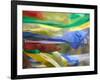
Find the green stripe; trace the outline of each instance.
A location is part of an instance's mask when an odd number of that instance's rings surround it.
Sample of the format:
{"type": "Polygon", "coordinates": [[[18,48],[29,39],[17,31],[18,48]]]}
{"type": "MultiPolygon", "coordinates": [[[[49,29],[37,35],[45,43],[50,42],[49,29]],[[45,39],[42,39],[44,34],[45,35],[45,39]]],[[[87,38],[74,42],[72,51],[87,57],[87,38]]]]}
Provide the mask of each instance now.
{"type": "Polygon", "coordinates": [[[40,50],[24,50],[24,53],[28,53],[35,54],[39,54],[40,52],[40,50]]]}
{"type": "Polygon", "coordinates": [[[23,23],[32,23],[43,24],[57,27],[62,28],[72,28],[76,26],[79,26],[87,22],[89,22],[89,15],[85,15],[85,16],[79,18],[73,21],[73,23],[67,24],[60,23],[52,21],[45,21],[34,18],[26,17],[24,15],[23,19],[23,23]]]}

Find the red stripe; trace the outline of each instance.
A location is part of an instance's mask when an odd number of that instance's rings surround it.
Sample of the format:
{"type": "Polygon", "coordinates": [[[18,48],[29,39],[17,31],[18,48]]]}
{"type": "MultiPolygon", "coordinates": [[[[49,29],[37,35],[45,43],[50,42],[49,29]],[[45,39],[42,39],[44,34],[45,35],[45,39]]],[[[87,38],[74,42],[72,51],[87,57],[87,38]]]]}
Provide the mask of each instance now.
{"type": "Polygon", "coordinates": [[[41,19],[43,19],[43,15],[42,12],[36,11],[23,11],[23,16],[33,17],[41,19]]]}
{"type": "Polygon", "coordinates": [[[24,49],[27,50],[36,50],[37,49],[43,52],[50,52],[57,51],[61,50],[60,46],[58,46],[55,44],[47,44],[35,43],[24,43],[24,49]]]}

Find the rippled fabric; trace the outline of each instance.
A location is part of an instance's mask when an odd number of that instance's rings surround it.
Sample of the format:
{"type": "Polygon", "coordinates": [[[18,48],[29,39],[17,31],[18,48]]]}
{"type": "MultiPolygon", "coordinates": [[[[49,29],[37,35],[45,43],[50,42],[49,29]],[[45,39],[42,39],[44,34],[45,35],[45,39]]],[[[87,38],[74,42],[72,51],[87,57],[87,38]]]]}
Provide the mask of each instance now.
{"type": "MultiPolygon", "coordinates": [[[[37,12],[33,11],[34,12],[31,11],[27,12],[29,11],[25,12],[24,10],[23,15],[24,13],[23,18],[23,23],[32,23],[43,24],[48,25],[52,27],[53,26],[60,28],[69,28],[67,29],[79,27],[79,29],[83,29],[82,25],[88,23],[90,21],[89,18],[90,17],[89,14],[83,14],[75,13],[77,14],[73,13],[58,13],[60,14],[53,12],[55,13],[49,12],[39,12],[35,11],[37,12]],[[48,17],[50,18],[45,18],[48,17]]],[[[89,27],[89,23],[88,25],[85,25],[84,28],[88,28],[89,27]]],[[[77,29],[78,31],[78,28],[77,29]]]]}

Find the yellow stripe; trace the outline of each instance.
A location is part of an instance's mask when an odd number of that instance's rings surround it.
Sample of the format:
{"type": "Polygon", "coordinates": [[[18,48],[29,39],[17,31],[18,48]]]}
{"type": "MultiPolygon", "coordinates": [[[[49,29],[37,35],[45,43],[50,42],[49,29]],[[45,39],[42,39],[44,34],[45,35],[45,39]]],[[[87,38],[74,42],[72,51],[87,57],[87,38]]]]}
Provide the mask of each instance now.
{"type": "Polygon", "coordinates": [[[88,22],[80,26],[76,26],[75,28],[70,28],[69,31],[71,31],[82,30],[90,27],[90,22],[88,22]]]}
{"type": "Polygon", "coordinates": [[[60,65],[54,60],[49,56],[46,55],[47,53],[34,54],[26,53],[25,54],[33,59],[37,60],[37,61],[41,62],[47,66],[49,66],[45,63],[49,63],[56,67],[60,67],[60,65]]]}
{"type": "Polygon", "coordinates": [[[58,28],[54,26],[52,26],[41,24],[36,24],[39,25],[41,27],[43,27],[49,29],[56,30],[57,31],[62,29],[60,28],[58,28]]]}
{"type": "MultiPolygon", "coordinates": [[[[36,28],[32,27],[32,23],[31,25],[27,24],[26,24],[22,26],[26,27],[22,29],[24,30],[22,31],[32,31],[30,32],[39,31],[43,31],[48,30],[46,31],[51,31],[55,32],[61,30],[61,28],[58,28],[54,26],[52,26],[41,24],[37,24],[38,27],[37,28],[35,27],[36,28]],[[29,26],[29,27],[28,28],[28,26],[29,26]]],[[[33,26],[34,26],[34,25],[33,24],[33,26]]]]}

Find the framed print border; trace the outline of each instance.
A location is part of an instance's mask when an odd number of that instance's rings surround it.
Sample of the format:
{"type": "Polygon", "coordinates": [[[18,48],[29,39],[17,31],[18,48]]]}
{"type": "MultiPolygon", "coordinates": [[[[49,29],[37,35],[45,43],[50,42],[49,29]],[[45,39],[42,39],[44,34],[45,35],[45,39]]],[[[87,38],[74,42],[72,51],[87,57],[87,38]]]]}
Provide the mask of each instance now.
{"type": "Polygon", "coordinates": [[[11,0],[11,78],[13,79],[17,79],[32,78],[38,78],[47,77],[51,77],[66,76],[80,75],[84,75],[97,74],[97,70],[98,72],[97,67],[97,6],[95,5],[91,5],[75,4],[60,3],[56,3],[42,2],[26,1],[17,1],[13,0],[12,2],[11,0]],[[84,71],[72,72],[68,72],[56,73],[58,72],[54,73],[38,74],[32,74],[22,75],[18,75],[17,69],[18,71],[17,67],[18,63],[17,65],[17,58],[18,60],[17,55],[18,51],[17,50],[17,43],[18,45],[17,40],[17,38],[18,34],[17,36],[18,31],[17,26],[18,24],[17,19],[18,13],[17,15],[18,9],[17,11],[18,5],[22,6],[20,5],[38,6],[53,7],[64,8],[68,8],[66,7],[71,8],[77,8],[86,9],[90,9],[94,10],[94,23],[95,21],[94,26],[95,26],[94,31],[95,32],[94,35],[94,54],[95,52],[94,57],[94,70],[92,71],[84,71]]]}

